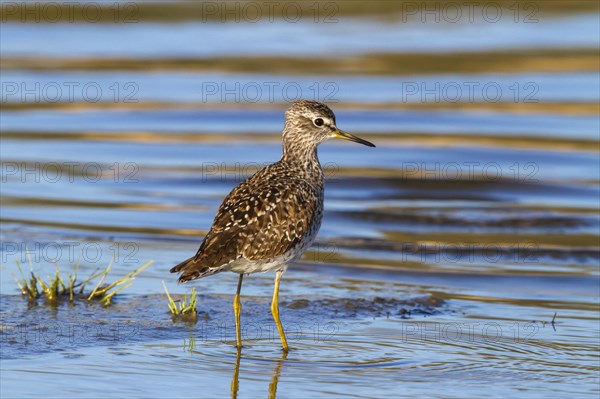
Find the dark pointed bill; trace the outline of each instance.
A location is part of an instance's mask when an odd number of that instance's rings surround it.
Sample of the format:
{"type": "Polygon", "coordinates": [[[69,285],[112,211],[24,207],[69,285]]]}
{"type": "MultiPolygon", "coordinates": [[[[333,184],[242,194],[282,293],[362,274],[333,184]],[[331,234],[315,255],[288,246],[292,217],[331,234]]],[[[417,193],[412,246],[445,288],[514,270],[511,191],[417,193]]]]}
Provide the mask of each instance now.
{"type": "Polygon", "coordinates": [[[334,132],[334,135],[338,138],[339,138],[351,141],[371,147],[375,147],[376,146],[372,143],[351,134],[338,129],[334,132]]]}

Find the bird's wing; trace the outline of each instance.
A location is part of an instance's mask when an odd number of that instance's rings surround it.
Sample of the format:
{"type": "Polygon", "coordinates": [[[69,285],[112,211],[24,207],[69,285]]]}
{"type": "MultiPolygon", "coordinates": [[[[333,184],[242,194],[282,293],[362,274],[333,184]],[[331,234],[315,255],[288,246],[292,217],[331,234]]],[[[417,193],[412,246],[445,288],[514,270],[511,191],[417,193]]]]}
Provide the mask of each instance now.
{"type": "Polygon", "coordinates": [[[237,186],[225,199],[219,209],[211,228],[194,257],[173,268],[172,272],[184,271],[179,281],[186,281],[215,273],[231,262],[243,257],[249,260],[269,260],[285,253],[295,247],[310,230],[311,222],[317,210],[316,189],[304,181],[291,176],[285,181],[268,173],[268,170],[263,170],[237,186]]]}

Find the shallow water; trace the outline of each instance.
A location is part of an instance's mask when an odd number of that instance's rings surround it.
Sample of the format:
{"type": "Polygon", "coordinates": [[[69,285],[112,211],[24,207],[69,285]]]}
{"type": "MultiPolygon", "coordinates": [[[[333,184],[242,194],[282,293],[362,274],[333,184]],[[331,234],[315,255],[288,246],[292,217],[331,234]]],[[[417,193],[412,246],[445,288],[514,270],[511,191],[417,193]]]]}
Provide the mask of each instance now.
{"type": "Polygon", "coordinates": [[[480,51],[531,49],[572,50],[598,47],[597,12],[541,15],[539,24],[501,23],[424,24],[369,16],[340,15],[338,25],[259,23],[244,42],[237,40],[248,24],[201,23],[194,20],[124,24],[2,24],[2,109],[0,113],[2,166],[0,304],[1,318],[1,397],[20,398],[56,392],[71,397],[281,397],[482,397],[598,397],[600,267],[598,70],[566,62],[540,72],[515,51],[514,64],[529,70],[431,73],[337,74],[234,72],[227,70],[131,69],[121,56],[154,61],[176,56],[195,57],[275,55],[323,58],[336,52],[350,58],[376,52],[470,52],[476,61],[480,51]],[[254,275],[244,280],[242,321],[245,346],[236,354],[231,303],[238,276],[224,273],[193,283],[199,293],[197,323],[174,321],[169,315],[162,280],[176,297],[189,292],[190,285],[177,285],[167,269],[195,252],[223,197],[241,180],[280,156],[280,130],[290,94],[281,89],[293,83],[305,97],[329,101],[340,127],[378,144],[375,150],[340,141],[322,144],[318,154],[327,174],[325,219],[315,245],[287,271],[281,286],[281,315],[292,350],[284,357],[268,310],[273,275],[254,275]],[[111,277],[123,276],[149,259],[155,262],[107,308],[95,303],[28,304],[14,285],[15,259],[42,276],[54,274],[54,261],[66,272],[79,260],[83,276],[114,259],[111,277]],[[70,58],[98,58],[116,56],[116,68],[49,69],[47,65],[70,58]],[[238,87],[263,88],[270,83],[277,89],[253,102],[238,87]],[[475,81],[477,90],[456,99],[442,87],[466,88],[475,81]],[[97,102],[79,88],[92,84],[101,89],[97,102]],[[479,89],[487,84],[501,89],[498,99],[479,89]],[[31,66],[23,55],[40,58],[46,69],[31,66]],[[214,85],[235,90],[233,94],[205,92],[214,85]],[[292,52],[285,36],[295,37],[292,52]],[[51,89],[61,89],[57,102],[51,89]]]}

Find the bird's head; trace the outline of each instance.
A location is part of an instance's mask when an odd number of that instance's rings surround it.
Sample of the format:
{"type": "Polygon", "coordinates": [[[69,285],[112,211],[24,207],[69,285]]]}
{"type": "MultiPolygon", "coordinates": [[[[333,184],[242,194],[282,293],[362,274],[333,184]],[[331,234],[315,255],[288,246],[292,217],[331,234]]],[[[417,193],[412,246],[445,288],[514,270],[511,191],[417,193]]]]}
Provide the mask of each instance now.
{"type": "Polygon", "coordinates": [[[305,100],[299,100],[294,102],[285,114],[286,118],[283,135],[284,147],[284,151],[291,151],[303,149],[309,149],[314,150],[320,143],[333,138],[340,138],[362,144],[371,147],[376,147],[372,143],[338,129],[335,116],[332,110],[326,105],[320,102],[305,100]]]}

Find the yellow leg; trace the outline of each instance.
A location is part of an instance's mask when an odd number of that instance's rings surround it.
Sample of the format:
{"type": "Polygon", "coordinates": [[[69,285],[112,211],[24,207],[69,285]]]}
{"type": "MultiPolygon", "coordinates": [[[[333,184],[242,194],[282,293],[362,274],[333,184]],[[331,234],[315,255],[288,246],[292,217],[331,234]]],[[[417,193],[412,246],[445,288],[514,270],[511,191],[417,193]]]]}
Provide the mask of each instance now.
{"type": "Polygon", "coordinates": [[[282,270],[277,270],[275,280],[274,291],[271,306],[271,312],[278,330],[282,344],[283,352],[287,352],[289,349],[283,328],[280,320],[279,313],[278,299],[280,280],[282,276],[283,272],[282,270]]]}
{"type": "Polygon", "coordinates": [[[241,331],[241,325],[240,321],[241,309],[240,293],[242,284],[243,274],[240,274],[236,293],[233,304],[233,308],[235,317],[236,331],[236,340],[237,348],[240,349],[242,348],[241,331]]]}

